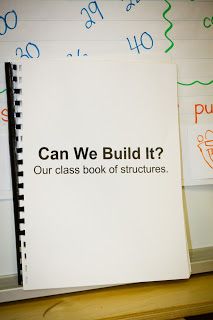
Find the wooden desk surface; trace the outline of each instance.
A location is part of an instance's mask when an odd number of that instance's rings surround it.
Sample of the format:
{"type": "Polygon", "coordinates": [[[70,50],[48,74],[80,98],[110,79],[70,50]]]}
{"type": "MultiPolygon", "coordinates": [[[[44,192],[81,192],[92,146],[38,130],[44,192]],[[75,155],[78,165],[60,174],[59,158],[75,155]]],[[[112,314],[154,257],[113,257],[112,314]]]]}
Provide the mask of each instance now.
{"type": "Polygon", "coordinates": [[[42,319],[61,320],[121,320],[137,320],[150,319],[154,320],[161,319],[175,319],[195,315],[213,312],[213,273],[192,276],[189,280],[171,281],[152,283],[147,283],[128,285],[95,290],[75,293],[43,298],[38,298],[25,301],[7,303],[0,305],[0,319],[5,320],[38,320],[42,319]]]}

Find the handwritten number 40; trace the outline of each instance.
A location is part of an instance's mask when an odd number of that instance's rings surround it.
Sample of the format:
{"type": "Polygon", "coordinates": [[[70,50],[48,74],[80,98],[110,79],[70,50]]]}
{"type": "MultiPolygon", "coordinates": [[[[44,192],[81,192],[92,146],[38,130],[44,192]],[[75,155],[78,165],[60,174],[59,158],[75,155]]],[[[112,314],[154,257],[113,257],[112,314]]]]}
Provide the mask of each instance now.
{"type": "Polygon", "coordinates": [[[129,38],[127,38],[127,40],[129,44],[130,50],[135,50],[136,48],[139,55],[140,53],[140,47],[147,50],[151,49],[153,46],[153,40],[151,36],[148,32],[143,32],[140,37],[139,43],[135,35],[133,37],[135,45],[133,47],[132,45],[129,38]]]}
{"type": "Polygon", "coordinates": [[[15,11],[13,10],[8,12],[3,16],[0,16],[0,34],[1,36],[5,35],[8,29],[10,29],[11,30],[16,28],[17,24],[17,15],[15,11]],[[2,29],[2,25],[3,23],[3,27],[2,29]]]}
{"type": "Polygon", "coordinates": [[[25,53],[21,47],[18,47],[16,50],[16,55],[17,57],[20,53],[20,58],[26,57],[27,58],[39,58],[40,54],[39,48],[33,43],[29,42],[26,46],[25,49],[25,53]]]}
{"type": "Polygon", "coordinates": [[[102,20],[103,19],[104,19],[103,15],[96,1],[91,1],[90,3],[89,1],[88,8],[82,8],[81,12],[80,10],[81,16],[84,11],[85,11],[89,19],[86,21],[85,25],[87,29],[91,28],[92,25],[96,23],[93,19],[92,20],[91,14],[94,15],[95,13],[99,13],[99,14],[102,20]]]}

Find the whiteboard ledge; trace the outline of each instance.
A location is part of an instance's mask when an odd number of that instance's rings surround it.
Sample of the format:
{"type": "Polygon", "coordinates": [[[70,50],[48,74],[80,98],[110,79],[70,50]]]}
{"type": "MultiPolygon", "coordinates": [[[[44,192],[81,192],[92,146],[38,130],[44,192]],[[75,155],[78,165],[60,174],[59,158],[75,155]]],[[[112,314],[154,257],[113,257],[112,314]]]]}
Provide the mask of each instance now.
{"type": "MultiPolygon", "coordinates": [[[[35,290],[29,290],[25,291],[22,287],[18,287],[17,282],[17,275],[10,275],[8,276],[4,276],[0,277],[0,303],[21,300],[53,295],[69,293],[101,288],[108,287],[106,286],[95,286],[83,287],[69,288],[57,289],[35,290]]],[[[204,273],[213,271],[213,247],[208,247],[204,248],[194,249],[189,250],[191,264],[192,274],[204,273]]]]}

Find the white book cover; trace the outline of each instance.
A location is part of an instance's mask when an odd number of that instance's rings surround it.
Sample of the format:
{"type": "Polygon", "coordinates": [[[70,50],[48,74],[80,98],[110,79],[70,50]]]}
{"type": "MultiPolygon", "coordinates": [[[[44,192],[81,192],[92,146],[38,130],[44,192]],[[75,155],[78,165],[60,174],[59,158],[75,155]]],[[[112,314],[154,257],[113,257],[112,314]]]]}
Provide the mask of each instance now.
{"type": "Polygon", "coordinates": [[[190,274],[182,201],[177,95],[177,83],[176,66],[169,64],[144,64],[140,62],[122,61],[90,61],[86,59],[77,61],[37,62],[23,63],[21,75],[22,98],[22,131],[23,163],[24,178],[19,177],[24,184],[24,226],[25,234],[22,238],[23,283],[25,289],[35,289],[118,284],[173,279],[188,278],[190,274]]]}

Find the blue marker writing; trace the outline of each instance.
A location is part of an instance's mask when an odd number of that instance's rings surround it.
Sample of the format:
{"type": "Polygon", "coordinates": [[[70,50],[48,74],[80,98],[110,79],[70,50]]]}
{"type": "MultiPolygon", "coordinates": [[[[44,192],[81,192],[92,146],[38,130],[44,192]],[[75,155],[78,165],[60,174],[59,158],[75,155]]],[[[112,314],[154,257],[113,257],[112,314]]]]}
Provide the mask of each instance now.
{"type": "Polygon", "coordinates": [[[128,38],[126,38],[129,44],[130,51],[131,50],[135,50],[136,48],[139,55],[140,53],[140,47],[141,47],[146,50],[150,50],[153,46],[154,43],[153,40],[152,36],[147,32],[143,32],[140,37],[139,42],[137,39],[135,35],[134,36],[133,38],[134,42],[134,47],[131,43],[130,39],[128,38]]]}
{"type": "Polygon", "coordinates": [[[89,2],[89,3],[87,8],[83,7],[80,13],[83,14],[83,12],[86,12],[87,16],[89,19],[86,21],[85,26],[88,30],[89,29],[93,26],[92,25],[96,23],[95,20],[93,20],[91,15],[98,13],[102,20],[104,17],[97,3],[97,1],[93,1],[89,2]]]}
{"type": "Polygon", "coordinates": [[[16,28],[17,24],[17,20],[18,20],[16,12],[13,10],[8,12],[3,16],[0,16],[0,21],[3,21],[3,30],[0,30],[0,34],[1,36],[5,35],[8,29],[12,30],[16,28]]]}
{"type": "Polygon", "coordinates": [[[25,53],[21,47],[18,47],[16,50],[16,55],[17,57],[20,53],[20,58],[26,57],[27,58],[39,58],[40,56],[40,51],[37,45],[31,42],[28,42],[25,48],[25,53]]]}

